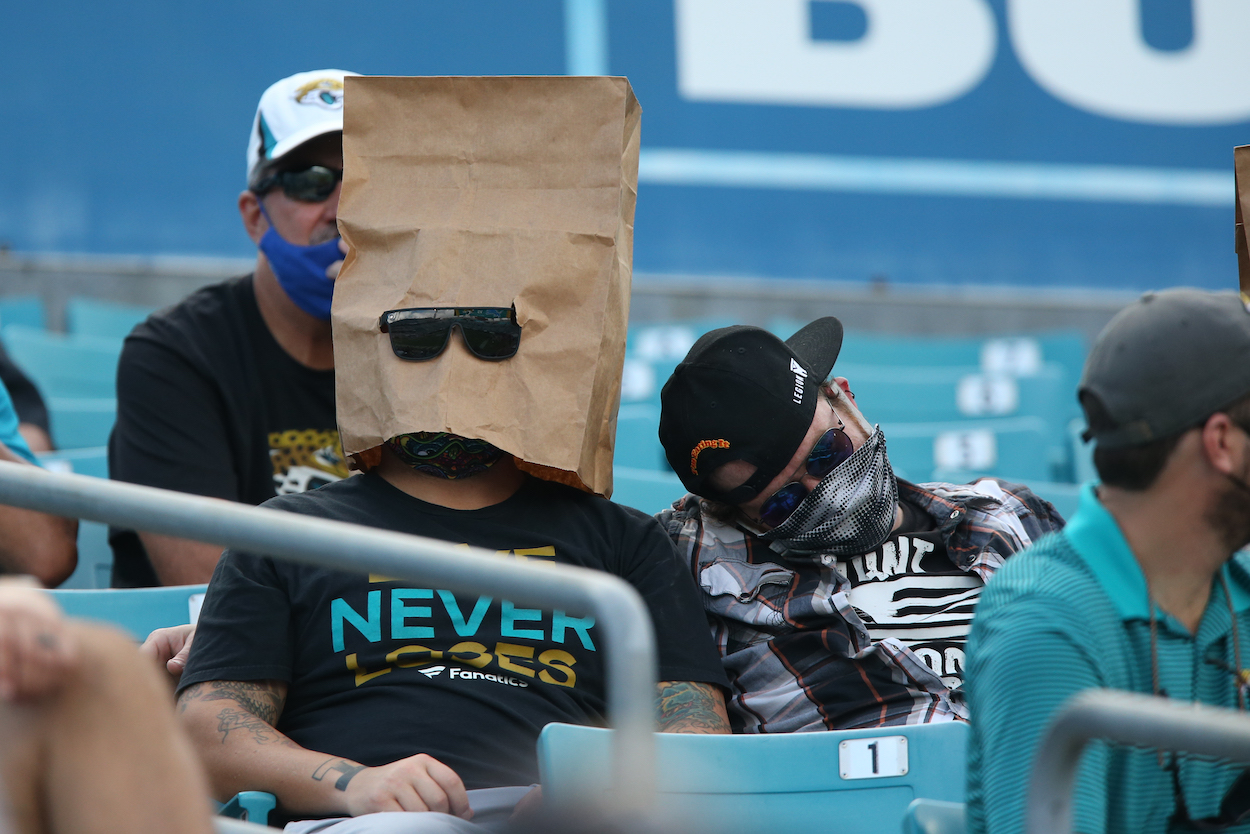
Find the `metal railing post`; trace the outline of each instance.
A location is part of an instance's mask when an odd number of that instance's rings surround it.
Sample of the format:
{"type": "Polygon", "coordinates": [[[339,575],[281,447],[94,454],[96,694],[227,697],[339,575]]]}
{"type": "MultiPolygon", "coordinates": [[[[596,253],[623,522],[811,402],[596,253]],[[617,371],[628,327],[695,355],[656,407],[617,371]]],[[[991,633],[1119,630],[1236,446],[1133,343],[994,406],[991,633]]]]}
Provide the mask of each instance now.
{"type": "Polygon", "coordinates": [[[0,461],[0,503],[55,514],[200,541],[332,569],[379,574],[461,592],[484,594],[535,607],[556,608],[578,616],[593,616],[604,636],[608,713],[614,729],[613,768],[617,786],[606,812],[639,814],[654,806],[654,742],[657,665],[654,635],[646,605],[632,586],[618,577],[603,572],[559,564],[532,565],[483,550],[367,527],[80,475],[55,474],[30,466],[0,461]]]}
{"type": "Polygon", "coordinates": [[[1088,742],[1095,739],[1142,747],[1182,751],[1250,763],[1250,714],[1215,707],[1108,689],[1091,689],[1070,698],[1051,723],[1038,750],[1031,777],[1026,815],[1026,834],[1071,834],[1073,789],[1082,752],[1088,742]]]}

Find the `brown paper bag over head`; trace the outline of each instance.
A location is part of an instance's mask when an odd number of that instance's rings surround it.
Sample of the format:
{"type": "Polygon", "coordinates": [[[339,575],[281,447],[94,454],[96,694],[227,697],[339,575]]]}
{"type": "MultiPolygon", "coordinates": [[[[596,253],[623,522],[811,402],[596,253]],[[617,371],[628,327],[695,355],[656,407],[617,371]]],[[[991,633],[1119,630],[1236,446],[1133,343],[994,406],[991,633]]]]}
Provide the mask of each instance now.
{"type": "Polygon", "coordinates": [[[377,460],[379,446],[392,436],[417,431],[444,432],[484,440],[512,454],[524,470],[609,497],[630,288],[641,110],[626,79],[604,77],[355,77],[345,80],[344,177],[337,222],[349,249],[335,288],[332,311],[338,423],[345,451],[364,469],[377,460]],[[430,307],[513,307],[522,334],[515,357],[489,362],[471,354],[458,328],[439,357],[424,362],[398,359],[378,320],[385,311],[430,307]]]}
{"type": "Polygon", "coordinates": [[[1234,148],[1236,193],[1235,208],[1235,249],[1238,260],[1240,292],[1250,295],[1250,240],[1247,236],[1243,218],[1250,213],[1250,145],[1234,148]]]}

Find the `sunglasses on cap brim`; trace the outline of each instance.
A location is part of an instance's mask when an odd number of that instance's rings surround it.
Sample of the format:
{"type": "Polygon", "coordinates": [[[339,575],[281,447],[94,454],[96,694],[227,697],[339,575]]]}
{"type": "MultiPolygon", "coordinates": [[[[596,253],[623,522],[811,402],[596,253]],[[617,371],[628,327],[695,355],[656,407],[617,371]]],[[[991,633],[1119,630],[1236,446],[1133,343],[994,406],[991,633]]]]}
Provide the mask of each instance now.
{"type": "Polygon", "coordinates": [[[287,197],[296,201],[314,203],[323,202],[331,196],[344,175],[342,170],[319,165],[315,165],[302,169],[276,172],[259,181],[252,190],[257,194],[263,196],[279,186],[287,197]]]}
{"type": "Polygon", "coordinates": [[[392,351],[397,357],[409,361],[426,361],[439,356],[447,346],[453,329],[458,329],[468,350],[477,358],[493,361],[508,359],[518,352],[522,327],[516,322],[515,307],[426,307],[390,310],[382,314],[379,320],[380,332],[389,334],[392,351]]]}

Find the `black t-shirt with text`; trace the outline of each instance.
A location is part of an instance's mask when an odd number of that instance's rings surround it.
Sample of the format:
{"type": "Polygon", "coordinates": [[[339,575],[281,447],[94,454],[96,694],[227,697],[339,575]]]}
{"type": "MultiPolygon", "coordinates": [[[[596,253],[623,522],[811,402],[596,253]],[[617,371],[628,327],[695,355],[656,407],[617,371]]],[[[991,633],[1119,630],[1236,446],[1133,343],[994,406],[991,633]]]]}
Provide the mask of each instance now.
{"type": "Polygon", "coordinates": [[[847,597],[859,615],[874,642],[891,637],[901,641],[953,689],[962,683],[966,642],[976,602],[984,583],[977,575],[959,569],[950,559],[943,539],[932,517],[921,508],[902,500],[903,522],[882,544],[869,553],[836,561],[835,570],[851,582],[847,597]]]}
{"type": "MultiPolygon", "coordinates": [[[[277,727],[303,747],[376,767],[423,751],[453,768],[469,788],[528,784],[537,780],[535,745],[540,729],[549,722],[602,723],[605,712],[603,634],[592,618],[523,607],[508,600],[449,591],[386,578],[304,566],[229,550],[218,565],[205,600],[191,657],[180,686],[211,680],[283,680],[290,687],[277,727]]],[[[604,570],[631,582],[645,600],[655,625],[661,679],[727,684],[693,582],[674,557],[672,543],[652,517],[568,487],[531,478],[509,499],[481,510],[453,510],[414,499],[373,473],[340,481],[305,494],[275,497],[267,507],[467,544],[537,563],[554,562],[604,570]]]]}
{"type": "MultiPolygon", "coordinates": [[[[336,427],[333,370],[312,370],[293,359],[273,338],[257,307],[251,275],[200,289],[175,306],[152,315],[127,336],[119,364],[117,387],[118,416],[109,444],[110,476],[119,480],[257,505],[277,494],[303,491],[348,475],[336,427]]],[[[114,529],[109,537],[114,550],[113,586],[130,587],[159,584],[139,538],[131,531],[114,529]]]]}

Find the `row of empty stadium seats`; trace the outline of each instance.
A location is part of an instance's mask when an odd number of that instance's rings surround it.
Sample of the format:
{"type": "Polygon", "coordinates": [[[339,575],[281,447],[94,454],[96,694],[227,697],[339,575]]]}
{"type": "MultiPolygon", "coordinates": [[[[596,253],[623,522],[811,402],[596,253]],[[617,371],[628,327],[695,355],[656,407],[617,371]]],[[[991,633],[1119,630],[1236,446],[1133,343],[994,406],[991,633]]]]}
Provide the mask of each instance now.
{"type": "MultiPolygon", "coordinates": [[[[1093,475],[1088,452],[1080,440],[1074,392],[1085,349],[1079,334],[1065,333],[991,338],[903,337],[848,333],[836,371],[850,379],[857,401],[869,419],[883,425],[896,474],[912,481],[965,481],[984,474],[1028,483],[1068,516],[1075,504],[1076,484],[1093,475]]],[[[0,301],[0,333],[12,357],[36,381],[49,406],[54,441],[61,451],[48,458],[52,466],[107,478],[105,446],[116,416],[115,375],[123,337],[149,310],[87,299],[71,299],[66,309],[69,334],[43,329],[44,311],[37,299],[4,299],[0,301]]],[[[624,385],[617,434],[615,500],[653,513],[682,495],[682,487],[668,465],[657,437],[660,385],[702,332],[731,322],[708,320],[674,325],[633,326],[629,331],[624,385]]],[[[81,564],[65,587],[106,587],[111,563],[104,526],[85,522],[80,533],[81,564]]],[[[780,337],[790,335],[801,323],[780,321],[770,326],[780,337]]]]}
{"type": "MultiPolygon", "coordinates": [[[[846,335],[835,372],[848,378],[862,412],[885,431],[896,472],[914,481],[961,480],[973,475],[992,475],[1018,480],[1078,483],[1090,474],[1089,455],[1074,426],[1081,423],[1075,392],[1086,350],[1083,337],[1074,331],[989,338],[895,336],[851,332],[846,335]]],[[[632,327],[629,332],[618,434],[618,462],[628,467],[669,469],[655,435],[661,386],[700,334],[728,322],[716,319],[693,322],[632,327]]],[[[769,328],[784,338],[802,326],[798,321],[774,321],[769,328]]]]}
{"type": "Polygon", "coordinates": [[[46,312],[39,298],[0,299],[0,337],[14,361],[31,377],[44,397],[47,405],[53,442],[60,449],[90,448],[105,445],[116,415],[115,384],[116,369],[123,337],[152,311],[147,308],[81,298],[70,299],[66,306],[67,334],[56,333],[45,330],[46,312]]]}

